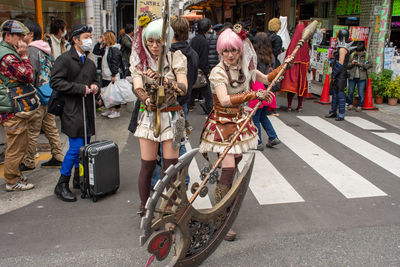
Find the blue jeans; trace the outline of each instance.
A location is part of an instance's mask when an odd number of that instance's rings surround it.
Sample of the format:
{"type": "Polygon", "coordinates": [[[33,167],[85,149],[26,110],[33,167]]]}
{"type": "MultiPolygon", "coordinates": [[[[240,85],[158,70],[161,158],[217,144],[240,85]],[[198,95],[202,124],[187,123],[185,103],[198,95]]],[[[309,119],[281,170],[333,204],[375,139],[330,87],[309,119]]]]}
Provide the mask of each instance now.
{"type": "Polygon", "coordinates": [[[352,80],[349,79],[349,90],[347,98],[347,103],[350,105],[354,104],[353,103],[353,97],[355,90],[355,86],[357,85],[359,97],[360,97],[359,102],[359,107],[363,107],[364,101],[365,92],[366,84],[366,80],[361,80],[358,78],[356,78],[352,80]]]}
{"type": "MultiPolygon", "coordinates": [[[[64,158],[61,169],[60,168],[60,173],[65,176],[71,176],[71,172],[73,167],[75,166],[75,168],[79,168],[79,156],[80,148],[85,145],[84,144],[84,138],[82,137],[73,138],[69,137],[69,148],[64,158]]],[[[87,138],[87,142],[89,145],[90,141],[90,137],[87,138]]]]}
{"type": "Polygon", "coordinates": [[[253,121],[257,128],[258,128],[258,132],[259,138],[258,143],[260,144],[262,143],[261,126],[263,127],[269,137],[269,140],[273,140],[278,137],[269,119],[266,115],[268,110],[268,107],[264,107],[259,109],[258,109],[256,113],[253,117],[253,121]]]}
{"type": "Polygon", "coordinates": [[[345,116],[345,112],[346,96],[345,92],[340,92],[342,91],[336,92],[336,90],[333,90],[332,96],[332,100],[331,109],[329,112],[330,113],[336,113],[338,118],[344,118],[345,116]],[[337,111],[337,109],[339,109],[339,113],[338,114],[337,111]]]}

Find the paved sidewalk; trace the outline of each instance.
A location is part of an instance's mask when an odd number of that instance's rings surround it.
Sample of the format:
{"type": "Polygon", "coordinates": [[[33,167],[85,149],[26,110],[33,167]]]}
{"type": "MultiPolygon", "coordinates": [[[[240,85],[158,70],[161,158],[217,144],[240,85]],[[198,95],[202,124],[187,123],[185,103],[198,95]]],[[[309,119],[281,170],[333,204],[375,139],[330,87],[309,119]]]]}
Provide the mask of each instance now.
{"type": "MultiPolygon", "coordinates": [[[[39,166],[43,161],[36,166],[34,171],[25,173],[28,181],[34,184],[35,188],[31,190],[23,192],[5,192],[5,180],[0,178],[0,215],[25,206],[33,202],[48,196],[53,195],[54,186],[56,185],[60,174],[58,169],[44,169],[39,166]]],[[[112,140],[116,142],[119,147],[120,151],[125,147],[127,138],[129,134],[127,127],[130,119],[131,113],[126,111],[124,105],[121,110],[121,117],[116,119],[109,119],[101,116],[97,111],[96,132],[98,133],[97,140],[112,140]],[[115,131],[115,129],[122,129],[119,131],[115,131]]],[[[63,152],[64,156],[68,149],[68,137],[64,134],[60,132],[60,136],[63,152]]],[[[49,143],[44,134],[40,134],[38,142],[40,144],[49,143]]],[[[58,116],[56,119],[57,126],[60,130],[61,125],[58,116]]]]}
{"type": "Polygon", "coordinates": [[[399,104],[395,106],[391,106],[387,104],[382,104],[378,105],[374,105],[380,110],[376,111],[365,111],[367,115],[382,121],[400,129],[400,106],[399,104]]]}

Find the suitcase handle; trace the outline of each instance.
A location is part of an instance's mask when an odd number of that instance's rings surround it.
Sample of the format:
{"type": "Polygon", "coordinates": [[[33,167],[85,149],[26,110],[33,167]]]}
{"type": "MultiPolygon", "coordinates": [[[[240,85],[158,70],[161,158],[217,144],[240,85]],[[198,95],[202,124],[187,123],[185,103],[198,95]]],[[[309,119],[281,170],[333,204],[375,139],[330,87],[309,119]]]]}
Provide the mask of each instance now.
{"type": "MultiPolygon", "coordinates": [[[[87,144],[87,128],[86,113],[85,96],[83,96],[82,99],[83,114],[84,132],[84,141],[85,147],[87,144]]],[[[95,96],[96,95],[92,94],[93,98],[93,103],[94,111],[93,109],[94,115],[94,128],[96,128],[96,105],[95,96]]],[[[97,137],[95,133],[94,137],[94,141],[96,141],[97,137]]]]}

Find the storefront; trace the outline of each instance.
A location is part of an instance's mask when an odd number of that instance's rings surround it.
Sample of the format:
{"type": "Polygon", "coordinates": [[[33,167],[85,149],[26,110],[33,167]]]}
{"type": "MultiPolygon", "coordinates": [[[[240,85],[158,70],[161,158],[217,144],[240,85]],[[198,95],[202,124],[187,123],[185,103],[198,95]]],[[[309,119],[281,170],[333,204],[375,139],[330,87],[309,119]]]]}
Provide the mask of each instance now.
{"type": "Polygon", "coordinates": [[[0,23],[1,23],[8,19],[14,19],[22,21],[29,20],[35,20],[42,26],[45,32],[49,32],[51,20],[55,18],[62,18],[67,24],[68,31],[73,24],[85,23],[85,0],[12,0],[2,0],[0,4],[0,23]]]}

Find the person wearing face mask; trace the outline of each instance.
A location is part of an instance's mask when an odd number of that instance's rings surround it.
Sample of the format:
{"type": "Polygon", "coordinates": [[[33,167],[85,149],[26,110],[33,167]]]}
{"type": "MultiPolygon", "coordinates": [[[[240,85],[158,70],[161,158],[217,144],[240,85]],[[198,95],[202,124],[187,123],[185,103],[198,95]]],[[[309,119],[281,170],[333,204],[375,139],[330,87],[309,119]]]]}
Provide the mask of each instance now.
{"type": "Polygon", "coordinates": [[[22,191],[31,189],[35,186],[28,182],[19,170],[19,166],[25,154],[26,149],[28,145],[28,122],[29,118],[20,115],[20,113],[15,114],[8,96],[7,91],[8,87],[24,86],[33,83],[34,79],[34,70],[28,57],[28,48],[27,44],[24,40],[25,35],[29,33],[29,29],[24,26],[21,22],[14,20],[6,20],[0,27],[2,34],[3,40],[0,44],[0,123],[3,128],[6,135],[7,143],[7,148],[5,152],[4,171],[4,176],[6,183],[6,191],[22,191]]]}
{"type": "Polygon", "coordinates": [[[66,42],[65,37],[67,34],[66,24],[64,20],[60,19],[53,19],[50,25],[50,34],[45,34],[43,38],[46,42],[48,42],[51,48],[51,52],[53,56],[54,59],[57,59],[59,56],[67,51],[66,46],[66,42]]]}
{"type": "Polygon", "coordinates": [[[86,113],[88,144],[91,136],[95,134],[94,105],[92,94],[98,93],[99,84],[97,83],[96,66],[94,62],[86,57],[92,49],[92,28],[82,24],[72,26],[71,33],[70,42],[72,46],[70,50],[58,57],[54,64],[51,74],[50,84],[51,88],[61,94],[65,104],[61,117],[61,131],[69,137],[69,148],[65,156],[60,172],[60,177],[54,191],[55,195],[64,201],[69,202],[76,201],[76,198],[69,189],[69,183],[72,169],[75,165],[75,171],[73,181],[74,188],[79,188],[79,153],[80,147],[84,145],[83,100],[85,96],[85,107],[86,113]]]}

